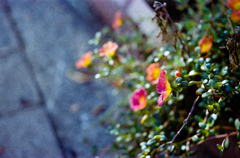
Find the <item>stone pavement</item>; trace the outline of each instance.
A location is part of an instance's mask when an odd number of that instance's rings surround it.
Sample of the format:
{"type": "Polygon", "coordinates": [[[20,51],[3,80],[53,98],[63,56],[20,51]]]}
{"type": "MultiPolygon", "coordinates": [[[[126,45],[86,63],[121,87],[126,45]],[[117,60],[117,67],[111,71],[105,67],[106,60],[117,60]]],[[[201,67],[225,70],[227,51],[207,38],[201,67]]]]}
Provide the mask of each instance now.
{"type": "MultiPolygon", "coordinates": [[[[106,109],[115,103],[115,101],[111,93],[111,88],[98,81],[92,81],[88,83],[78,84],[69,79],[68,73],[74,69],[74,64],[78,57],[92,48],[88,44],[88,40],[94,37],[95,32],[100,30],[104,25],[88,4],[87,0],[0,0],[0,75],[0,158],[15,158],[42,157],[46,158],[85,157],[92,157],[102,155],[108,147],[112,140],[112,136],[108,135],[106,126],[102,126],[98,118],[104,113],[93,112],[100,107],[106,109]]],[[[103,157],[110,157],[106,155],[103,157]]]]}

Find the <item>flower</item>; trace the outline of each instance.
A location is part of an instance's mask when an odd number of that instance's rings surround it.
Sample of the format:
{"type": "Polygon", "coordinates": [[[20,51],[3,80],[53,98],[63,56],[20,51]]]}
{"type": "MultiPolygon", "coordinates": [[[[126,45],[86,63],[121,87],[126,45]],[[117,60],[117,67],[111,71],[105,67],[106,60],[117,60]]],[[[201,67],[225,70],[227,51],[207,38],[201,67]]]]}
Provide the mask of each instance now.
{"type": "Polygon", "coordinates": [[[159,64],[157,63],[153,63],[149,65],[146,70],[147,76],[146,75],[146,80],[147,80],[153,84],[157,84],[158,83],[158,79],[160,72],[159,64]]]}
{"type": "Polygon", "coordinates": [[[77,62],[76,60],[75,67],[78,69],[83,68],[89,66],[91,64],[92,58],[92,51],[89,51],[81,57],[77,62]]]}
{"type": "Polygon", "coordinates": [[[233,10],[237,11],[240,10],[240,0],[228,0],[228,7],[233,10]]]}
{"type": "Polygon", "coordinates": [[[240,10],[238,11],[234,11],[234,9],[230,16],[230,19],[234,22],[236,22],[240,21],[240,10]]]}
{"type": "Polygon", "coordinates": [[[109,41],[103,45],[102,48],[99,49],[99,54],[101,57],[106,56],[111,56],[115,55],[115,53],[118,47],[118,44],[115,42],[109,41]]]}
{"type": "Polygon", "coordinates": [[[115,30],[119,28],[123,23],[123,20],[121,15],[121,11],[119,9],[115,14],[115,16],[112,24],[112,28],[115,30]]]}
{"type": "Polygon", "coordinates": [[[179,69],[175,72],[175,76],[178,77],[182,76],[181,75],[181,73],[179,69]]]}
{"type": "Polygon", "coordinates": [[[212,36],[208,37],[210,38],[205,37],[201,38],[198,44],[201,49],[201,53],[205,53],[209,52],[212,47],[212,43],[213,45],[212,40],[212,36]]]}
{"type": "Polygon", "coordinates": [[[166,77],[166,73],[164,69],[163,69],[160,74],[159,76],[158,85],[156,87],[157,92],[161,94],[158,99],[158,101],[157,101],[159,106],[161,106],[166,98],[168,97],[171,92],[171,90],[172,90],[170,85],[166,77]]]}
{"type": "Polygon", "coordinates": [[[143,88],[138,89],[134,90],[132,96],[131,96],[129,101],[130,105],[130,107],[133,111],[137,111],[145,108],[147,104],[147,93],[145,89],[143,88]]]}
{"type": "Polygon", "coordinates": [[[233,10],[230,16],[230,18],[233,22],[237,22],[240,21],[240,0],[228,0],[228,7],[233,10]]]}

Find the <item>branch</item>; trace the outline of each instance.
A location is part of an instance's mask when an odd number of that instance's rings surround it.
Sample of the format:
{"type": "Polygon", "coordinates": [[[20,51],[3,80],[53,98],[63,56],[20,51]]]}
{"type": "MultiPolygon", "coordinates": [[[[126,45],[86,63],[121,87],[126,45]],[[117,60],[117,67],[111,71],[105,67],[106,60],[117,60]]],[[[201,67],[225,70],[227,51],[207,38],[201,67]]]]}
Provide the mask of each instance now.
{"type": "Polygon", "coordinates": [[[204,142],[215,139],[224,138],[232,136],[237,135],[239,131],[235,131],[231,133],[228,133],[220,135],[209,137],[204,141],[199,141],[198,143],[191,147],[189,151],[196,147],[197,146],[204,143],[204,142]]]}
{"type": "MultiPolygon", "coordinates": [[[[185,62],[186,62],[186,58],[185,60],[183,52],[187,53],[189,57],[189,54],[186,48],[186,46],[184,42],[182,40],[178,34],[178,28],[174,23],[169,14],[167,8],[166,10],[166,6],[167,4],[165,2],[163,3],[156,1],[155,0],[153,7],[155,8],[155,12],[156,14],[154,18],[157,18],[158,21],[165,21],[167,25],[168,21],[171,23],[171,24],[173,28],[175,34],[175,38],[177,41],[177,38],[180,42],[182,46],[181,54],[185,62]]],[[[164,25],[160,22],[158,22],[158,24],[162,32],[166,32],[166,26],[164,25]]],[[[176,44],[175,42],[174,42],[175,44],[173,44],[176,49],[176,44]]]]}
{"type": "Polygon", "coordinates": [[[195,105],[199,98],[199,95],[195,100],[192,107],[190,112],[189,112],[188,116],[184,121],[183,125],[182,126],[175,136],[174,137],[172,141],[171,140],[171,144],[170,149],[171,149],[176,138],[180,133],[182,130],[186,125],[187,124],[190,117],[195,107],[195,105]]]}

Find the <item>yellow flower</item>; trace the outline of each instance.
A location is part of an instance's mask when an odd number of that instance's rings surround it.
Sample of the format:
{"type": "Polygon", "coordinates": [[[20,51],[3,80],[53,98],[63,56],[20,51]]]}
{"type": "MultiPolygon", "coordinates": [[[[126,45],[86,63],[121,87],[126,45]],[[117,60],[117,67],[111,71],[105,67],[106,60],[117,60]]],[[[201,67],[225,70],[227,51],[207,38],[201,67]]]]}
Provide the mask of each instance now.
{"type": "Polygon", "coordinates": [[[118,44],[115,42],[109,41],[103,45],[102,48],[99,49],[99,54],[101,57],[106,56],[114,56],[116,51],[118,47],[118,44]]]}
{"type": "Polygon", "coordinates": [[[81,57],[77,62],[76,60],[75,67],[78,69],[83,68],[89,66],[91,64],[92,58],[91,60],[92,55],[92,51],[89,51],[81,57]]]}

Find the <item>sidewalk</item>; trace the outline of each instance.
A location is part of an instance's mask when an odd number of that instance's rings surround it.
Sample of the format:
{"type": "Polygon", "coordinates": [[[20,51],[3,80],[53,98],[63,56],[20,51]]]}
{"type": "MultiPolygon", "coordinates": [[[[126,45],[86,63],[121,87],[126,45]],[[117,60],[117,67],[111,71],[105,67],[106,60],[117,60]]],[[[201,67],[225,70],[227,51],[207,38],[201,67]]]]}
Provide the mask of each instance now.
{"type": "Polygon", "coordinates": [[[102,153],[105,147],[111,143],[112,137],[108,135],[106,127],[101,125],[98,118],[101,114],[97,115],[91,112],[99,106],[106,108],[114,103],[111,93],[111,89],[102,83],[97,81],[83,84],[78,84],[70,80],[67,74],[74,68],[74,64],[80,55],[91,49],[88,44],[88,40],[94,37],[95,32],[100,30],[104,25],[98,16],[92,12],[86,0],[77,1],[57,0],[2,0],[0,3],[0,30],[1,34],[0,39],[0,92],[1,96],[0,101],[0,146],[4,148],[0,153],[0,158],[25,157],[23,158],[34,157],[60,157],[93,157],[102,153]],[[73,2],[75,7],[80,6],[77,10],[73,8],[73,2]]]}

